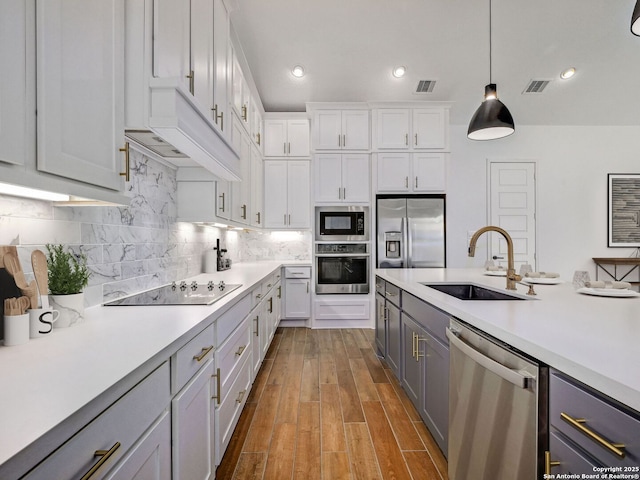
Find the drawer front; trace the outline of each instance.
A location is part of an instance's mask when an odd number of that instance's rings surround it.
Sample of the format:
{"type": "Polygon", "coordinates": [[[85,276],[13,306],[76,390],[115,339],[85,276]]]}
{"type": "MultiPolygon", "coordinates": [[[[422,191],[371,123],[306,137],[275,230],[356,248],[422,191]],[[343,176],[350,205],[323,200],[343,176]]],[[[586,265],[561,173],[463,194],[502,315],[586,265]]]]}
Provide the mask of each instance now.
{"type": "Polygon", "coordinates": [[[376,293],[377,293],[384,296],[385,292],[385,283],[386,283],[382,278],[378,277],[376,277],[376,293]]]}
{"type": "MultiPolygon", "coordinates": [[[[216,455],[217,463],[221,460],[228,445],[233,432],[243,408],[247,400],[251,386],[251,363],[248,356],[240,369],[237,376],[223,402],[215,407],[216,455]]],[[[212,408],[216,403],[212,401],[212,408]]]]}
{"type": "Polygon", "coordinates": [[[235,378],[238,369],[243,363],[246,358],[251,355],[251,323],[247,317],[240,326],[227,340],[222,346],[218,347],[215,355],[216,361],[215,363],[220,372],[221,378],[221,384],[222,400],[228,391],[230,386],[235,378]]]}
{"type": "Polygon", "coordinates": [[[302,267],[285,267],[285,278],[311,278],[311,267],[304,266],[302,267]]]}
{"type": "Polygon", "coordinates": [[[552,429],[550,433],[549,443],[550,459],[553,462],[560,462],[560,464],[551,467],[550,473],[555,475],[560,474],[594,474],[594,467],[602,466],[586,455],[567,443],[560,433],[552,429]]]}
{"type": "Polygon", "coordinates": [[[552,372],[550,379],[550,423],[565,436],[578,445],[603,464],[609,466],[635,466],[640,465],[640,420],[617,408],[603,399],[599,394],[587,390],[570,382],[566,378],[559,376],[557,372],[552,372]],[[590,437],[587,432],[581,431],[579,427],[562,418],[562,413],[572,419],[585,419],[584,423],[578,424],[589,432],[595,432],[602,438],[601,442],[590,437]],[[624,459],[617,455],[604,446],[603,442],[614,444],[622,444],[626,445],[624,459]]]}
{"type": "Polygon", "coordinates": [[[400,289],[396,286],[390,283],[386,282],[385,291],[385,298],[396,306],[400,307],[401,305],[400,293],[400,289]]]}
{"type": "Polygon", "coordinates": [[[448,346],[448,341],[445,333],[446,329],[449,324],[449,316],[445,313],[439,310],[427,303],[410,294],[402,292],[402,310],[420,324],[427,329],[440,341],[448,346]]]}
{"type": "Polygon", "coordinates": [[[276,282],[276,277],[275,273],[266,278],[262,283],[263,294],[266,296],[272,289],[276,282]]]}
{"type": "Polygon", "coordinates": [[[166,362],[65,443],[24,478],[31,480],[72,479],[80,478],[86,473],[99,461],[104,460],[102,465],[90,479],[95,480],[104,478],[106,473],[120,460],[170,404],[170,375],[169,364],[166,362]],[[99,449],[109,452],[102,457],[94,456],[99,449]]]}
{"type": "Polygon", "coordinates": [[[216,339],[217,345],[222,344],[227,338],[237,327],[248,314],[251,310],[252,301],[250,295],[246,295],[226,312],[218,318],[215,323],[216,327],[216,339]]]}
{"type": "Polygon", "coordinates": [[[214,326],[210,325],[185,345],[172,357],[173,379],[172,392],[177,393],[208,360],[213,357],[214,345],[214,326]]]}

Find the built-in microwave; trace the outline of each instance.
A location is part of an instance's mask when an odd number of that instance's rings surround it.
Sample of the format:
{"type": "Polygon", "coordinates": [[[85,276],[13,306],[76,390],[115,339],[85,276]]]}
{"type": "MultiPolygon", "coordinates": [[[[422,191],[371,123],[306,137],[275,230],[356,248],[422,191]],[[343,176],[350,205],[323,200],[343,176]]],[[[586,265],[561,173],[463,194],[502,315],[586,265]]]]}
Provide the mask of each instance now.
{"type": "Polygon", "coordinates": [[[315,208],[315,237],[316,241],[356,241],[360,242],[369,240],[369,207],[365,206],[324,206],[315,208]]]}

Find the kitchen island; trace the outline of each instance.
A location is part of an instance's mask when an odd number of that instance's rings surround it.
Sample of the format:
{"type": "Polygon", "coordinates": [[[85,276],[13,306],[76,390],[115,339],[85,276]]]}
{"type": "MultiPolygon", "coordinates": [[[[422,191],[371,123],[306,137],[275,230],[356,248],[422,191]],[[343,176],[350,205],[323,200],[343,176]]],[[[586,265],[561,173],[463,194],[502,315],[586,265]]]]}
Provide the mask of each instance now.
{"type": "MultiPolygon", "coordinates": [[[[640,338],[640,298],[609,298],[584,295],[577,293],[570,282],[557,285],[535,285],[537,296],[521,301],[477,301],[461,300],[425,286],[420,283],[474,283],[505,291],[505,277],[486,276],[483,269],[378,269],[374,273],[403,290],[460,319],[560,371],[599,391],[636,411],[640,411],[640,360],[638,342],[640,338]]],[[[525,298],[528,287],[518,284],[517,293],[525,298]]]]}
{"type": "Polygon", "coordinates": [[[18,478],[54,450],[65,439],[70,437],[153,372],[197,334],[213,324],[264,279],[279,272],[282,266],[306,264],[310,262],[267,261],[234,265],[232,269],[214,274],[202,274],[187,280],[206,284],[209,280],[242,286],[212,305],[160,306],[97,306],[86,309],[84,322],[74,327],[56,329],[47,337],[30,340],[27,344],[13,347],[0,347],[0,378],[2,389],[0,406],[0,478],[18,478]]]}

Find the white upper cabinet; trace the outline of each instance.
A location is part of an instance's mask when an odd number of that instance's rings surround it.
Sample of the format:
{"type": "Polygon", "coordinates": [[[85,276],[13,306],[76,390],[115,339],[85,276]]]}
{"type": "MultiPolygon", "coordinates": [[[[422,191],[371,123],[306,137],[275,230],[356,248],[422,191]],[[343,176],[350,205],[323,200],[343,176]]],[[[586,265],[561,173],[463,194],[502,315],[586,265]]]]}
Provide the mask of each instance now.
{"type": "Polygon", "coordinates": [[[310,229],[309,161],[268,160],[264,162],[264,194],[265,228],[292,229],[310,229]]]}
{"type": "Polygon", "coordinates": [[[190,90],[190,63],[191,59],[190,48],[190,33],[191,9],[189,0],[154,0],[153,9],[153,76],[161,78],[177,78],[185,89],[190,90]]]}
{"type": "Polygon", "coordinates": [[[313,113],[313,146],[314,150],[367,150],[370,148],[369,141],[369,110],[315,110],[313,113]]]}
{"type": "Polygon", "coordinates": [[[393,152],[377,154],[377,191],[381,193],[388,192],[412,192],[416,193],[433,192],[444,192],[446,188],[446,154],[425,152],[417,153],[393,152]]]}
{"type": "Polygon", "coordinates": [[[123,189],[123,181],[120,175],[124,162],[124,155],[118,150],[124,146],[124,0],[105,0],[88,2],[84,0],[47,0],[37,2],[37,104],[38,170],[115,190],[123,189]]]}
{"type": "Polygon", "coordinates": [[[251,224],[251,206],[251,144],[249,136],[241,125],[241,121],[235,114],[233,117],[233,140],[234,146],[240,157],[241,182],[231,182],[231,220],[235,221],[242,224],[251,224]]]}
{"type": "Polygon", "coordinates": [[[327,154],[315,154],[314,162],[315,199],[317,203],[342,203],[347,202],[351,203],[370,202],[369,154],[327,154]]]}
{"type": "Polygon", "coordinates": [[[250,113],[251,93],[237,57],[238,56],[233,49],[232,70],[232,84],[233,106],[246,129],[249,130],[250,126],[250,113]]]}
{"type": "Polygon", "coordinates": [[[309,157],[309,122],[307,118],[291,119],[276,119],[270,118],[264,120],[264,155],[267,157],[309,157]]]}
{"type": "Polygon", "coordinates": [[[214,92],[214,103],[212,107],[213,119],[216,124],[224,131],[225,117],[227,122],[230,120],[227,109],[229,92],[229,82],[230,74],[228,50],[229,52],[229,14],[223,0],[214,0],[213,34],[214,36],[214,62],[215,66],[213,94],[214,92]]]}
{"type": "Polygon", "coordinates": [[[24,0],[3,0],[0,5],[0,75],[0,161],[24,166],[28,158],[35,157],[36,146],[35,131],[35,81],[36,77],[35,66],[35,14],[32,3],[24,0]]]}
{"type": "Polygon", "coordinates": [[[215,102],[213,97],[214,91],[215,74],[214,33],[212,26],[214,21],[214,5],[212,0],[191,0],[190,25],[190,71],[187,76],[190,81],[190,90],[203,110],[209,109],[208,117],[213,120],[213,116],[211,112],[215,102]]]}
{"type": "Polygon", "coordinates": [[[374,149],[379,150],[434,150],[447,151],[449,147],[448,130],[448,109],[444,107],[430,107],[426,108],[405,109],[381,108],[374,111],[376,122],[376,134],[374,138],[374,149]]]}
{"type": "Polygon", "coordinates": [[[409,149],[410,124],[410,113],[409,109],[380,109],[376,111],[377,123],[376,139],[378,149],[409,149]]]}
{"type": "Polygon", "coordinates": [[[251,211],[250,224],[255,227],[263,228],[264,216],[263,206],[264,172],[263,162],[260,152],[256,146],[252,144],[250,161],[251,165],[250,172],[250,178],[251,186],[250,190],[251,204],[251,211]]]}

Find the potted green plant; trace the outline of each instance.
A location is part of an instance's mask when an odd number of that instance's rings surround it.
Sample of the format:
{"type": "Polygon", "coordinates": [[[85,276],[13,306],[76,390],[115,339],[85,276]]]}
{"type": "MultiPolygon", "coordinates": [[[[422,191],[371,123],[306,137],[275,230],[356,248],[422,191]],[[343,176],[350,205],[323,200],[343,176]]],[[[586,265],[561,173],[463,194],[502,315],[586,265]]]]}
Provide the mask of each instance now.
{"type": "Polygon", "coordinates": [[[82,254],[77,256],[63,246],[46,244],[49,287],[51,306],[60,312],[59,319],[55,322],[54,327],[66,327],[77,324],[84,320],[84,288],[88,285],[90,273],[86,265],[86,255],[82,254]]]}

